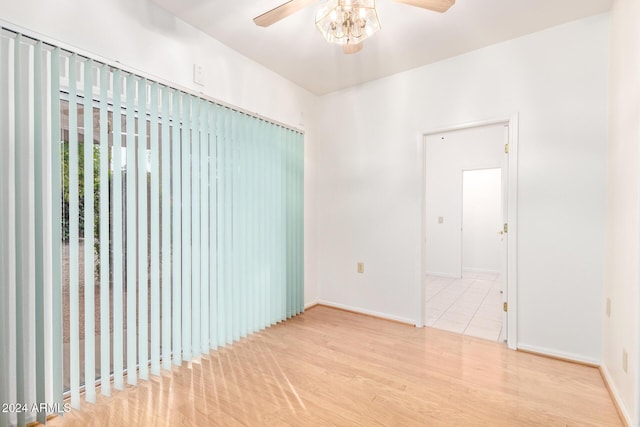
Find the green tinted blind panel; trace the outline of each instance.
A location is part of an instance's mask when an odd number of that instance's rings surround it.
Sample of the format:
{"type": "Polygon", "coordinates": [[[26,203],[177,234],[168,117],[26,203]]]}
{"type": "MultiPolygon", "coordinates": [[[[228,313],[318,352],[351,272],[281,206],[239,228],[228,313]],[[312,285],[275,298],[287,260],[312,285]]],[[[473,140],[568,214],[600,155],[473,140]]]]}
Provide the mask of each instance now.
{"type": "Polygon", "coordinates": [[[93,161],[94,157],[93,136],[93,111],[92,98],[93,86],[92,82],[93,60],[83,61],[84,77],[84,92],[83,103],[84,135],[83,142],[84,164],[84,275],[84,365],[85,399],[89,402],[95,402],[96,397],[95,382],[95,314],[94,293],[95,287],[94,278],[94,174],[93,161]]]}
{"type": "MultiPolygon", "coordinates": [[[[37,41],[33,50],[33,95],[34,165],[33,169],[34,195],[33,205],[34,215],[34,247],[35,263],[34,267],[35,285],[35,363],[36,399],[39,402],[46,402],[45,389],[45,381],[48,374],[45,370],[45,322],[44,257],[45,253],[44,240],[44,210],[43,171],[45,166],[44,151],[44,133],[46,108],[43,84],[43,56],[42,41],[37,41]]],[[[36,418],[39,423],[46,423],[46,411],[39,410],[36,418]]]]}
{"type": "Polygon", "coordinates": [[[200,106],[200,154],[199,158],[200,164],[200,224],[201,244],[200,257],[201,261],[200,286],[201,291],[200,299],[196,300],[196,304],[200,306],[200,318],[198,322],[200,326],[200,345],[202,353],[207,353],[210,347],[209,342],[209,244],[209,217],[208,213],[209,207],[209,124],[208,106],[210,103],[203,100],[199,100],[200,106]]]}
{"type": "Polygon", "coordinates": [[[224,152],[224,198],[223,204],[225,209],[224,222],[223,228],[225,232],[224,243],[224,259],[225,267],[224,269],[225,277],[223,286],[225,290],[225,305],[227,309],[225,313],[226,341],[230,345],[233,341],[234,337],[233,333],[235,309],[234,304],[233,269],[233,176],[234,169],[233,158],[233,130],[234,120],[233,112],[228,109],[226,111],[225,129],[224,152]]]}
{"type": "Polygon", "coordinates": [[[269,167],[268,154],[271,150],[269,145],[270,139],[270,132],[271,126],[267,123],[263,123],[260,136],[259,149],[261,160],[259,168],[261,180],[260,189],[260,209],[262,213],[260,232],[261,262],[261,277],[260,281],[261,291],[261,324],[262,328],[269,327],[271,316],[270,284],[271,282],[270,278],[271,272],[269,268],[271,248],[271,242],[270,238],[271,228],[269,225],[269,220],[268,201],[271,197],[268,191],[270,185],[269,174],[269,167]]]}
{"type": "Polygon", "coordinates": [[[191,322],[192,260],[192,236],[191,223],[192,223],[191,212],[192,207],[191,188],[191,98],[188,94],[181,93],[182,103],[182,188],[182,356],[184,360],[190,360],[192,355],[191,342],[191,322]]]}
{"type": "Polygon", "coordinates": [[[79,219],[79,193],[78,172],[79,154],[77,124],[77,98],[76,81],[77,55],[73,54],[68,60],[69,103],[68,110],[68,133],[69,137],[68,144],[69,221],[69,308],[70,364],[69,368],[70,376],[71,405],[75,408],[80,408],[80,377],[79,354],[79,219]]]}
{"type": "Polygon", "coordinates": [[[296,135],[294,132],[288,131],[289,139],[289,147],[288,151],[290,168],[290,172],[291,206],[291,218],[292,224],[288,227],[293,228],[291,242],[292,249],[291,254],[291,268],[292,274],[290,287],[292,311],[291,316],[298,314],[297,300],[298,278],[297,280],[298,270],[298,254],[299,252],[297,235],[299,226],[297,213],[298,205],[297,176],[296,163],[297,165],[296,135]]]}
{"type": "Polygon", "coordinates": [[[285,184],[286,172],[286,165],[284,153],[286,146],[286,130],[278,125],[278,131],[276,155],[277,191],[277,209],[276,216],[278,248],[278,257],[277,261],[278,269],[279,305],[279,310],[277,320],[280,321],[286,319],[286,258],[287,254],[286,249],[287,240],[286,225],[286,188],[285,184]]]}
{"type": "Polygon", "coordinates": [[[122,124],[122,74],[120,70],[115,70],[113,74],[113,110],[112,114],[113,128],[113,360],[114,387],[120,390],[124,388],[124,282],[124,258],[123,195],[123,189],[122,124]]]}
{"type": "Polygon", "coordinates": [[[63,402],[63,333],[62,310],[62,198],[54,196],[62,193],[61,140],[60,115],[60,48],[54,48],[51,53],[50,61],[51,73],[50,100],[51,124],[51,174],[50,185],[52,209],[52,213],[49,225],[52,233],[51,245],[52,287],[51,313],[52,335],[51,339],[52,347],[52,371],[51,376],[52,380],[53,402],[61,407],[63,402]]]}
{"type": "Polygon", "coordinates": [[[200,212],[200,190],[201,180],[200,165],[201,161],[200,132],[200,99],[191,96],[192,113],[191,116],[191,133],[192,139],[191,146],[192,148],[190,169],[191,173],[191,198],[192,262],[191,271],[192,275],[191,314],[191,343],[192,357],[198,357],[200,354],[200,315],[201,311],[200,302],[201,291],[200,286],[201,272],[200,270],[201,266],[200,257],[201,251],[200,212]]]}
{"type": "Polygon", "coordinates": [[[239,268],[238,272],[239,298],[239,323],[240,337],[246,337],[248,330],[248,303],[247,299],[248,293],[248,288],[247,271],[250,267],[247,261],[247,218],[248,190],[247,181],[249,172],[247,168],[248,142],[248,121],[250,118],[245,114],[240,114],[239,119],[238,160],[239,183],[238,181],[239,204],[238,207],[239,232],[237,238],[239,248],[238,253],[238,263],[239,268]]]}
{"type": "Polygon", "coordinates": [[[172,290],[172,326],[173,334],[172,338],[173,350],[172,355],[174,364],[180,365],[182,361],[182,349],[181,326],[182,317],[181,313],[182,307],[181,299],[182,295],[182,217],[182,202],[181,181],[182,177],[181,146],[181,111],[180,92],[171,91],[172,105],[171,113],[172,123],[171,145],[172,155],[171,163],[172,185],[172,290]]]}
{"type": "Polygon", "coordinates": [[[239,234],[240,220],[239,222],[240,209],[238,205],[240,195],[238,154],[239,148],[239,113],[235,111],[231,111],[231,129],[230,154],[229,158],[230,164],[230,178],[229,199],[231,208],[230,223],[231,236],[230,247],[231,260],[230,269],[230,283],[232,298],[232,315],[231,319],[232,327],[231,332],[232,340],[236,341],[240,339],[240,309],[239,269],[239,238],[239,234]]]}
{"type": "Polygon", "coordinates": [[[271,281],[270,291],[271,295],[271,316],[270,323],[275,324],[280,320],[281,304],[281,290],[280,263],[281,241],[279,221],[281,213],[279,207],[280,197],[281,197],[278,168],[279,164],[278,153],[279,148],[277,142],[280,136],[279,127],[271,125],[271,134],[269,160],[269,181],[270,187],[268,190],[271,196],[269,210],[269,226],[271,234],[270,239],[272,243],[271,257],[270,261],[271,281]]]}
{"type": "MultiPolygon", "coordinates": [[[[21,118],[24,113],[22,103],[23,93],[21,81],[24,77],[21,65],[22,47],[22,36],[18,34],[14,40],[14,56],[13,60],[14,78],[13,84],[14,94],[14,145],[14,189],[15,199],[13,207],[15,216],[13,234],[14,232],[15,284],[15,307],[23,307],[24,301],[24,290],[23,286],[26,280],[24,269],[25,262],[24,251],[25,242],[23,238],[24,218],[23,199],[27,192],[23,180],[22,152],[28,148],[23,145],[23,134],[21,118]]],[[[24,318],[22,310],[15,310],[15,353],[16,375],[16,400],[20,402],[25,401],[25,384],[24,347],[24,318]]],[[[25,414],[21,412],[17,414],[19,426],[25,424],[25,414]]]]}
{"type": "MultiPolygon", "coordinates": [[[[0,205],[9,206],[9,146],[8,117],[10,107],[7,88],[8,78],[7,66],[9,62],[8,50],[5,46],[7,41],[0,31],[0,205]]],[[[4,348],[8,348],[9,332],[9,290],[10,282],[9,277],[9,258],[10,254],[8,237],[9,231],[9,214],[6,209],[0,209],[0,345],[4,348]]],[[[9,376],[8,355],[3,350],[0,354],[0,402],[9,402],[9,376]]],[[[7,427],[9,423],[9,414],[0,410],[0,427],[7,427]]]]}
{"type": "Polygon", "coordinates": [[[256,321],[257,317],[256,313],[257,293],[257,274],[258,268],[255,255],[257,246],[256,243],[256,223],[259,216],[256,206],[256,177],[257,175],[255,158],[256,150],[257,124],[260,120],[255,120],[251,117],[248,122],[247,155],[246,161],[247,169],[247,217],[248,221],[247,226],[247,264],[248,268],[247,273],[248,292],[247,321],[247,330],[248,334],[254,333],[257,329],[256,321]]]}
{"type": "Polygon", "coordinates": [[[293,315],[297,315],[301,312],[303,307],[300,307],[300,296],[302,295],[301,282],[302,266],[303,256],[302,258],[303,249],[302,244],[303,218],[301,214],[304,203],[302,191],[303,182],[301,182],[304,178],[300,173],[301,169],[300,162],[305,160],[299,156],[303,147],[297,133],[291,131],[293,157],[292,161],[293,165],[293,191],[295,199],[294,204],[294,224],[295,228],[294,235],[294,251],[293,255],[295,264],[294,269],[294,286],[293,290],[294,298],[294,308],[293,315]]]}
{"type": "Polygon", "coordinates": [[[218,258],[217,252],[218,248],[217,213],[218,208],[217,197],[217,177],[218,173],[217,166],[217,147],[218,117],[219,107],[210,103],[208,106],[208,111],[210,127],[209,134],[209,205],[208,209],[209,217],[209,284],[209,333],[210,347],[215,350],[218,345],[218,324],[219,320],[218,305],[218,270],[217,266],[218,258]]]}
{"type": "Polygon", "coordinates": [[[247,183],[249,174],[248,165],[249,121],[253,119],[243,113],[240,117],[240,134],[238,151],[239,153],[239,193],[240,193],[238,210],[240,223],[238,239],[239,247],[239,275],[238,279],[240,291],[240,317],[239,321],[240,337],[246,337],[248,330],[248,316],[249,312],[248,308],[249,304],[248,299],[249,294],[248,289],[248,271],[251,267],[248,263],[247,255],[248,251],[248,235],[247,231],[248,227],[248,187],[247,183]]]}
{"type": "Polygon", "coordinates": [[[171,253],[172,249],[171,244],[171,166],[170,122],[169,89],[165,86],[161,86],[162,111],[161,140],[161,178],[162,182],[161,189],[161,199],[162,239],[161,243],[162,271],[161,278],[162,306],[161,310],[162,316],[162,368],[171,370],[171,324],[172,320],[171,309],[171,253]]]}
{"type": "Polygon", "coordinates": [[[298,188],[297,195],[298,195],[297,206],[298,223],[297,234],[297,264],[298,268],[297,277],[297,313],[302,313],[304,310],[304,257],[305,250],[304,249],[304,190],[304,166],[305,162],[304,157],[304,138],[302,134],[296,133],[297,158],[296,161],[296,180],[298,188]]]}
{"type": "MultiPolygon", "coordinates": [[[[15,128],[14,150],[15,158],[14,168],[15,182],[15,228],[16,280],[15,285],[16,307],[23,307],[29,303],[30,279],[30,255],[31,243],[29,239],[29,202],[28,197],[31,181],[28,176],[29,164],[28,154],[32,146],[27,121],[30,115],[28,94],[29,90],[29,40],[19,35],[15,38],[14,55],[14,99],[15,113],[14,120],[15,128]]],[[[28,397],[26,384],[29,378],[27,357],[29,356],[25,347],[28,342],[25,338],[30,336],[29,321],[24,310],[16,309],[15,348],[17,384],[17,402],[24,402],[28,397]]],[[[23,425],[27,414],[18,412],[18,423],[23,425]]]]}
{"type": "Polygon", "coordinates": [[[149,354],[148,350],[149,340],[148,305],[149,281],[148,277],[149,265],[148,242],[149,237],[148,222],[148,194],[147,190],[148,180],[147,163],[148,159],[147,142],[147,88],[146,79],[137,79],[137,86],[138,91],[137,98],[138,111],[137,128],[137,135],[138,161],[137,168],[138,176],[137,180],[138,184],[137,200],[138,212],[138,258],[137,262],[138,276],[138,314],[137,318],[138,336],[138,371],[141,379],[148,379],[148,368],[149,354]]]}
{"type": "Polygon", "coordinates": [[[150,344],[151,374],[160,375],[160,243],[161,237],[159,228],[160,224],[160,153],[158,103],[158,83],[150,83],[150,90],[150,157],[150,194],[150,235],[151,245],[150,249],[151,311],[151,331],[150,344]]]}
{"type": "Polygon", "coordinates": [[[100,306],[100,364],[101,394],[107,396],[111,394],[110,368],[111,362],[110,315],[110,241],[109,222],[110,212],[109,208],[110,184],[109,160],[110,156],[109,145],[108,92],[110,71],[108,66],[104,64],[99,67],[100,88],[99,103],[99,223],[100,306]]]}
{"type": "Polygon", "coordinates": [[[295,262],[294,257],[294,248],[293,244],[294,240],[295,223],[294,213],[293,168],[292,161],[291,132],[285,129],[284,148],[283,153],[285,157],[284,162],[284,173],[285,177],[284,188],[286,211],[285,217],[286,231],[286,255],[285,259],[286,267],[286,317],[292,317],[294,309],[293,305],[294,295],[293,279],[295,262]]]}
{"type": "Polygon", "coordinates": [[[240,340],[240,313],[241,309],[240,302],[240,296],[241,292],[240,285],[240,248],[241,244],[240,240],[241,212],[240,200],[241,194],[241,186],[239,177],[241,172],[241,167],[239,163],[240,139],[240,123],[241,115],[235,111],[232,111],[231,144],[231,175],[230,202],[232,214],[231,215],[231,258],[232,262],[231,267],[232,318],[232,337],[234,341],[240,340]]]}
{"type": "Polygon", "coordinates": [[[217,306],[218,316],[218,345],[225,345],[227,342],[227,319],[228,307],[225,289],[227,281],[226,272],[226,258],[225,254],[228,249],[227,245],[225,228],[226,224],[226,212],[227,207],[225,183],[226,181],[226,170],[225,166],[226,156],[225,146],[226,142],[227,122],[228,118],[227,109],[219,106],[217,118],[217,138],[216,142],[217,150],[217,268],[218,272],[217,276],[218,302],[217,306]]]}
{"type": "Polygon", "coordinates": [[[126,86],[126,206],[124,210],[127,216],[125,237],[126,245],[126,301],[127,369],[127,383],[134,386],[137,382],[137,325],[136,319],[137,315],[136,302],[137,280],[137,247],[136,236],[137,226],[136,166],[135,106],[136,94],[136,77],[129,74],[125,76],[126,86]]]}
{"type": "Polygon", "coordinates": [[[264,261],[263,257],[264,251],[264,237],[263,239],[264,225],[263,204],[264,202],[262,165],[264,144],[263,142],[264,126],[265,122],[262,119],[256,122],[255,149],[255,162],[254,166],[255,172],[255,200],[256,212],[260,212],[255,217],[256,223],[255,240],[254,244],[255,248],[256,282],[255,327],[258,331],[263,328],[265,323],[264,316],[265,299],[264,284],[264,261]]]}

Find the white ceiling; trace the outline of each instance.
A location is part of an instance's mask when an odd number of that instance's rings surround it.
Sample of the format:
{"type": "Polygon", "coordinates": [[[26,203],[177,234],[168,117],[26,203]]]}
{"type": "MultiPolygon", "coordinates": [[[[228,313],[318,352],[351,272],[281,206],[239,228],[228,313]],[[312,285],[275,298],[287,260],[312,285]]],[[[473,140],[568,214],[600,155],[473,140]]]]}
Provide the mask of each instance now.
{"type": "Polygon", "coordinates": [[[577,19],[608,11],[613,0],[460,0],[447,12],[442,14],[387,0],[378,0],[376,4],[382,28],[377,34],[365,41],[363,50],[355,55],[344,55],[339,45],[327,44],[315,26],[315,13],[321,4],[322,0],[267,28],[258,27],[252,22],[253,18],[285,2],[285,0],[152,0],[176,16],[207,33],[224,44],[281,75],[313,93],[320,95],[424,65],[483,47],[577,19]]]}

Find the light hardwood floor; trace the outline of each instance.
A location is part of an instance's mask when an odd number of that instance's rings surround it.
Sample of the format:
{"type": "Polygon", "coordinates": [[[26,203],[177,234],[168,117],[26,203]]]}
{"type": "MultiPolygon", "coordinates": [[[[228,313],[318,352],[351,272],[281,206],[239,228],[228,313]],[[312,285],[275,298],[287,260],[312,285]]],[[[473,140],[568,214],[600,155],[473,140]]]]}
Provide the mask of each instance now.
{"type": "Polygon", "coordinates": [[[502,344],[430,328],[421,329],[324,307],[315,307],[300,315],[207,356],[196,362],[185,364],[162,376],[115,393],[111,398],[99,397],[97,404],[83,403],[83,408],[51,420],[49,425],[158,426],[315,426],[319,425],[368,426],[617,426],[622,424],[597,369],[509,350],[502,344]]]}

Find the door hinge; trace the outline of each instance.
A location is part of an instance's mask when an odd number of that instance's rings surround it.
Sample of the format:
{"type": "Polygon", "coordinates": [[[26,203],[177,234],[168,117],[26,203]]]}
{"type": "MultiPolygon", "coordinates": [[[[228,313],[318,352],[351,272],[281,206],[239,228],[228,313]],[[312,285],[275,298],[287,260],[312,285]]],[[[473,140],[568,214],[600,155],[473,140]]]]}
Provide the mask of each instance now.
{"type": "Polygon", "coordinates": [[[508,311],[508,304],[509,303],[505,302],[503,304],[503,311],[506,312],[508,311]]]}
{"type": "Polygon", "coordinates": [[[505,144],[504,148],[505,154],[509,154],[509,148],[510,148],[508,143],[506,144],[505,144]]]}
{"type": "Polygon", "coordinates": [[[505,223],[503,225],[503,231],[504,233],[508,233],[508,225],[509,224],[505,223]]]}

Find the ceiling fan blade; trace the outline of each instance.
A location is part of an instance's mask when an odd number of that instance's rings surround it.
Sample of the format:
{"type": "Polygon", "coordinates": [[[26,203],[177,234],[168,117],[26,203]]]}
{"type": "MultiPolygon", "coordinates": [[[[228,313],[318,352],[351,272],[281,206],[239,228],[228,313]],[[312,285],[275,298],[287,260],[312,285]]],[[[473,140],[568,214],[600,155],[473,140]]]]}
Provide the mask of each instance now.
{"type": "Polygon", "coordinates": [[[361,41],[360,43],[354,44],[344,44],[343,47],[343,53],[346,54],[354,54],[360,51],[363,47],[363,43],[361,41]]]}
{"type": "Polygon", "coordinates": [[[283,19],[317,1],[318,0],[291,0],[253,19],[255,24],[262,27],[267,27],[283,19]]]}
{"type": "Polygon", "coordinates": [[[455,4],[455,0],[394,0],[394,1],[434,11],[439,12],[446,12],[449,8],[455,4]]]}

